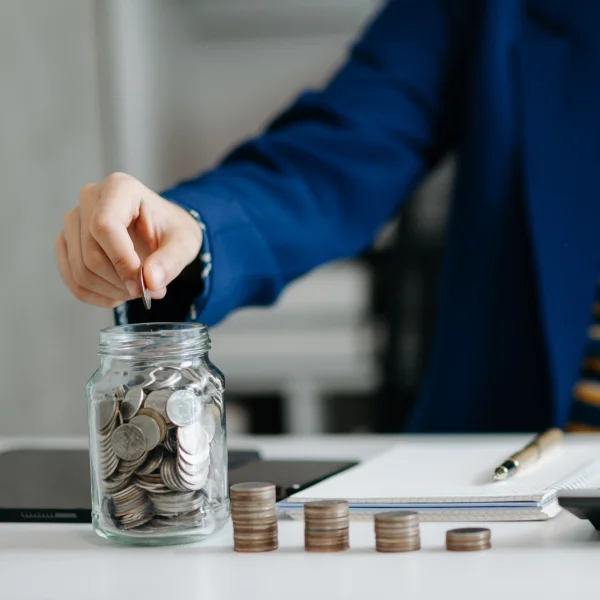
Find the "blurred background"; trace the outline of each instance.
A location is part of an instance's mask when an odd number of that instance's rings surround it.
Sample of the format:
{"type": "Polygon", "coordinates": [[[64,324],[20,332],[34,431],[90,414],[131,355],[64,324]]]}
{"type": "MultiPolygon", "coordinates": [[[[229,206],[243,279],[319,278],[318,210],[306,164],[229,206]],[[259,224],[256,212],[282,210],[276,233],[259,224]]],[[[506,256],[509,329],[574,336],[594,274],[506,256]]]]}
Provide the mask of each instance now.
{"type": "MultiPolygon", "coordinates": [[[[351,42],[381,3],[373,0],[2,0],[0,7],[0,147],[2,286],[0,434],[86,434],[85,384],[98,365],[96,350],[99,329],[112,323],[112,313],[76,302],[61,282],[54,260],[54,240],[62,225],[62,215],[76,204],[79,187],[117,170],[130,173],[157,191],[211,166],[233,145],[260,129],[302,89],[323,84],[344,57],[351,42]]],[[[213,340],[212,361],[226,374],[229,433],[293,433],[399,431],[418,389],[428,351],[452,170],[448,161],[422,185],[363,257],[324,266],[290,285],[275,308],[241,310],[210,332],[213,340]]]]}

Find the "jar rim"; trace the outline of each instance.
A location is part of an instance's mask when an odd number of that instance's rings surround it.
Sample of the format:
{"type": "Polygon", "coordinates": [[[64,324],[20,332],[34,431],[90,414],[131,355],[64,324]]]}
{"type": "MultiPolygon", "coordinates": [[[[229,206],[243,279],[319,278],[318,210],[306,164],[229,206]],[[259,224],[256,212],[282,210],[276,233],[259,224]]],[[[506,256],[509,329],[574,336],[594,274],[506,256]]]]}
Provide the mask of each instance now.
{"type": "Polygon", "coordinates": [[[184,355],[201,352],[207,352],[210,348],[210,339],[207,326],[200,323],[158,322],[147,322],[112,326],[101,329],[98,351],[101,355],[117,356],[123,358],[139,358],[145,355],[162,356],[184,355]]]}

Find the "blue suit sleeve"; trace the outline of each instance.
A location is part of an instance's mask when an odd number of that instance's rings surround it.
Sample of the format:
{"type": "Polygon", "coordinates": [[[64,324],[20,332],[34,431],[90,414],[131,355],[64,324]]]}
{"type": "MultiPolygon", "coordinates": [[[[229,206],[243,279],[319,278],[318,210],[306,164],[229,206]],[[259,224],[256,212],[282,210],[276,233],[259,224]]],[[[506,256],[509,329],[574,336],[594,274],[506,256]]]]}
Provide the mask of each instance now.
{"type": "Polygon", "coordinates": [[[455,95],[460,87],[469,32],[470,3],[465,0],[392,0],[366,29],[361,39],[352,47],[348,59],[322,91],[306,91],[261,134],[233,150],[215,169],[164,192],[163,196],[192,211],[204,222],[211,249],[210,293],[198,298],[194,317],[211,326],[239,307],[272,304],[287,283],[326,262],[356,254],[369,246],[380,227],[394,215],[420,179],[448,149],[455,134],[457,117],[455,95]]]}

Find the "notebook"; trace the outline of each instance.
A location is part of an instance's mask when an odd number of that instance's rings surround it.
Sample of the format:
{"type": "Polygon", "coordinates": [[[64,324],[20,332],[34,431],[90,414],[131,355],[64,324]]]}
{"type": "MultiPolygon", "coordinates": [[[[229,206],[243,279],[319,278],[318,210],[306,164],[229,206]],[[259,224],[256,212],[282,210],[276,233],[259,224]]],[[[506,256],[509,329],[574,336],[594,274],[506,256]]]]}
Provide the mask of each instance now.
{"type": "Polygon", "coordinates": [[[600,438],[582,436],[587,439],[568,440],[534,465],[503,481],[492,481],[493,470],[518,448],[519,444],[505,440],[482,443],[475,440],[445,443],[412,443],[400,444],[377,456],[326,480],[290,496],[278,504],[280,510],[294,518],[302,518],[303,503],[314,500],[341,498],[349,500],[351,519],[371,518],[374,512],[386,510],[418,510],[421,520],[454,521],[539,520],[553,517],[562,510],[557,501],[557,495],[560,491],[600,487],[600,438]]]}

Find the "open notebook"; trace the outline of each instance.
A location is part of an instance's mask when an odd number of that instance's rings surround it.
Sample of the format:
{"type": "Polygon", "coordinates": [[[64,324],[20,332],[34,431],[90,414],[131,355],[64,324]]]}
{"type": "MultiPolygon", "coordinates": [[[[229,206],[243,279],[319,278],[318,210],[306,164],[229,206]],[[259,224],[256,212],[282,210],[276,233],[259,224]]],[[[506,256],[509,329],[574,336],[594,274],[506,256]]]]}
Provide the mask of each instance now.
{"type": "Polygon", "coordinates": [[[447,444],[407,443],[393,447],[384,453],[289,497],[279,503],[279,509],[293,517],[302,518],[303,503],[313,500],[340,498],[350,501],[351,518],[371,517],[372,513],[384,510],[418,510],[422,520],[456,521],[533,520],[552,518],[561,510],[557,501],[557,494],[562,490],[600,488],[600,438],[595,437],[586,439],[570,440],[534,465],[507,480],[499,482],[490,480],[495,468],[520,446],[503,440],[481,445],[475,441],[452,440],[447,444]]]}

